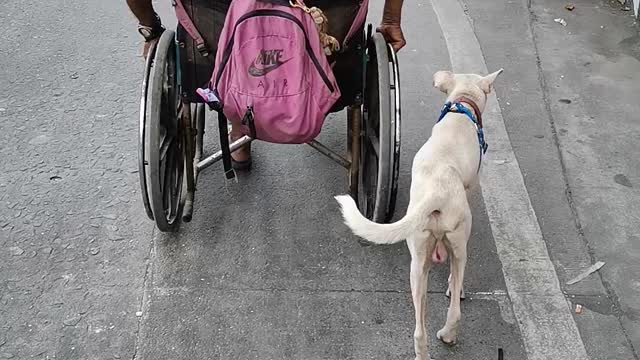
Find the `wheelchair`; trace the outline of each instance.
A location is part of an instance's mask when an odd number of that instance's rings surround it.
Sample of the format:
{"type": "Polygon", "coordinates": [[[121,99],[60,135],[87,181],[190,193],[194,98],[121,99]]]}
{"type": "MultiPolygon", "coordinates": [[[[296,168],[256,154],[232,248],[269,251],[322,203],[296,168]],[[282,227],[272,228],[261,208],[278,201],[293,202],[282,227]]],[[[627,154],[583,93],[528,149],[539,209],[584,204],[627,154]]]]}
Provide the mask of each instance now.
{"type": "MultiPolygon", "coordinates": [[[[148,53],[143,75],[139,113],[138,166],[142,200],[147,215],[163,233],[177,231],[181,222],[188,222],[192,220],[197,180],[201,172],[223,159],[222,149],[208,156],[203,153],[205,122],[205,105],[194,89],[208,82],[213,68],[215,49],[205,52],[191,39],[179,23],[175,31],[167,29],[148,53]]],[[[396,54],[380,33],[374,32],[371,24],[363,27],[329,59],[342,96],[328,113],[335,113],[346,110],[347,140],[346,154],[342,155],[313,139],[308,144],[344,168],[348,177],[348,190],[365,216],[374,222],[389,222],[394,214],[396,199],[399,167],[401,118],[399,69],[396,54]]],[[[181,0],[209,47],[216,47],[228,5],[223,0],[181,0]]],[[[340,40],[359,6],[368,6],[367,0],[307,0],[307,5],[320,7],[329,18],[330,33],[340,40]],[[341,22],[332,20],[337,18],[346,19],[341,22]]],[[[247,135],[231,143],[226,139],[220,139],[221,146],[228,145],[231,152],[254,140],[247,135]]]]}

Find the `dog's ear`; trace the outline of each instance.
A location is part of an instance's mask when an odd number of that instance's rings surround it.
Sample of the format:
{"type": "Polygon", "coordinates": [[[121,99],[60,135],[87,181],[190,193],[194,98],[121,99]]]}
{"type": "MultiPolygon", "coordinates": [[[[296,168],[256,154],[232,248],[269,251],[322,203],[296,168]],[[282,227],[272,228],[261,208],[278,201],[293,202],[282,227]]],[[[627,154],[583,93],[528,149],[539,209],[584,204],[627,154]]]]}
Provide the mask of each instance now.
{"type": "Polygon", "coordinates": [[[453,88],[454,81],[454,77],[452,72],[448,71],[437,71],[433,76],[433,86],[438,89],[444,93],[446,93],[453,88]]]}
{"type": "Polygon", "coordinates": [[[482,78],[479,82],[479,87],[486,93],[484,94],[488,94],[492,91],[493,87],[492,85],[496,79],[498,75],[499,75],[503,72],[502,68],[497,71],[482,78]]]}

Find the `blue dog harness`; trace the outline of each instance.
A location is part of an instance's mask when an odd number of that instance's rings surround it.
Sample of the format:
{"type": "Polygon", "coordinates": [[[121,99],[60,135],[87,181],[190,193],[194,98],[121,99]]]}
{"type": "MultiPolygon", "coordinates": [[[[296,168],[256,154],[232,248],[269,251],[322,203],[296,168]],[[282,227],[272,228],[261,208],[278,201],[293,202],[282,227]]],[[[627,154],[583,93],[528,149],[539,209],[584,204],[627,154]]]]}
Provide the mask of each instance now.
{"type": "Polygon", "coordinates": [[[487,152],[488,145],[485,141],[484,137],[481,114],[477,106],[474,102],[467,98],[462,97],[453,102],[450,101],[446,102],[436,123],[441,121],[445,117],[447,113],[451,112],[464,114],[473,122],[477,129],[477,133],[480,149],[481,160],[483,154],[487,152]],[[478,119],[476,119],[470,109],[469,109],[460,103],[463,102],[470,104],[474,111],[478,119]],[[455,109],[451,107],[455,104],[455,109]]]}

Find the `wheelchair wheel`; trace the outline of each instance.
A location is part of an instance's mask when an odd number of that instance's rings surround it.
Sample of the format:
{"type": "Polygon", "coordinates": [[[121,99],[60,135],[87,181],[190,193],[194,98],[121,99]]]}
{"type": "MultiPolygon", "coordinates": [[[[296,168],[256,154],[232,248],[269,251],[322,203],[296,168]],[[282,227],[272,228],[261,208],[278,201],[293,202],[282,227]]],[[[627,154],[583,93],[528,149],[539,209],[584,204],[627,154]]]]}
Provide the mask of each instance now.
{"type": "Polygon", "coordinates": [[[368,218],[376,222],[388,222],[392,219],[395,208],[400,148],[400,137],[399,78],[395,54],[380,33],[373,33],[369,38],[367,46],[367,59],[365,67],[365,83],[363,107],[363,115],[361,131],[361,141],[358,193],[358,205],[362,213],[368,218]]]}
{"type": "Polygon", "coordinates": [[[176,49],[173,31],[166,30],[159,39],[153,54],[149,56],[148,68],[149,80],[146,92],[145,124],[141,134],[144,146],[142,152],[146,177],[146,189],[149,196],[149,206],[158,229],[164,232],[177,230],[183,204],[184,153],[180,122],[180,115],[182,103],[179,93],[177,75],[176,49]]]}

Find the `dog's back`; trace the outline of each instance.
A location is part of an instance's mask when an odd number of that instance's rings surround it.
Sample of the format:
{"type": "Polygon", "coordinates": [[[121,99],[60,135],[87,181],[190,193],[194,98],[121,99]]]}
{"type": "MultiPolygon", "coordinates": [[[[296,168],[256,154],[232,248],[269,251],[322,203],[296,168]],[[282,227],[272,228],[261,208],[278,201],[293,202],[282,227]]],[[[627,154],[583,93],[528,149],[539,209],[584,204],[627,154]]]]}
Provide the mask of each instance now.
{"type": "Polygon", "coordinates": [[[449,113],[444,119],[433,126],[431,136],[415,156],[412,171],[412,181],[425,176],[440,166],[450,166],[457,169],[465,188],[474,182],[477,175],[480,162],[480,151],[477,140],[477,131],[474,124],[463,114],[449,113]]]}

